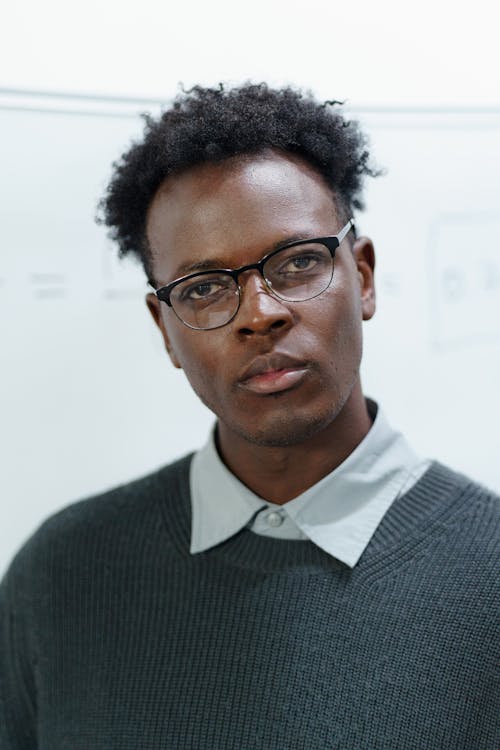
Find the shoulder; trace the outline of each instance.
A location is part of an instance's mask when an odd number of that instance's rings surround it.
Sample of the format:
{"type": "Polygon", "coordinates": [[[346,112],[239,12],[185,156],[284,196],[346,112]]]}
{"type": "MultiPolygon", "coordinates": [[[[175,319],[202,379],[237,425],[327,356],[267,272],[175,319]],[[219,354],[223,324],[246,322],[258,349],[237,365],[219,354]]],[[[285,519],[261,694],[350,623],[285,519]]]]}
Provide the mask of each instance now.
{"type": "Polygon", "coordinates": [[[67,565],[91,557],[111,555],[119,544],[132,544],[134,531],[146,538],[159,524],[161,504],[173,504],[179,495],[188,493],[189,469],[192,453],[182,458],[147,475],[115,487],[96,495],[73,502],[47,518],[24,544],[13,559],[6,576],[6,580],[35,580],[62,561],[67,565]]]}
{"type": "Polygon", "coordinates": [[[449,488],[455,490],[451,496],[457,504],[457,508],[472,519],[498,518],[500,507],[500,496],[492,489],[471,478],[466,475],[439,463],[435,462],[433,467],[440,480],[445,482],[449,488]]]}
{"type": "Polygon", "coordinates": [[[188,455],[149,474],[124,484],[112,488],[102,493],[74,502],[49,517],[39,528],[32,539],[39,541],[48,538],[52,541],[61,533],[68,534],[85,530],[92,534],[111,522],[114,526],[129,523],[137,515],[145,518],[152,507],[156,506],[158,500],[181,491],[186,481],[192,456],[188,455]]]}
{"type": "Polygon", "coordinates": [[[450,511],[450,518],[467,516],[471,518],[492,517],[497,517],[500,509],[500,496],[493,490],[462,473],[438,462],[433,460],[423,477],[419,481],[418,486],[427,494],[439,499],[443,510],[450,511]]]}
{"type": "Polygon", "coordinates": [[[476,576],[481,569],[489,578],[494,576],[495,556],[500,534],[500,498],[495,492],[467,476],[433,460],[423,475],[407,494],[396,502],[387,517],[386,525],[392,533],[397,534],[403,547],[419,554],[433,566],[435,571],[453,570],[456,577],[458,570],[463,577],[476,576]]]}
{"type": "Polygon", "coordinates": [[[460,567],[465,578],[471,576],[478,582],[480,574],[484,574],[497,588],[498,578],[496,574],[498,547],[500,539],[500,497],[496,492],[463,474],[441,464],[435,462],[427,473],[427,485],[437,495],[441,493],[440,503],[435,506],[438,510],[435,518],[438,543],[435,553],[442,556],[442,565],[460,567]]]}

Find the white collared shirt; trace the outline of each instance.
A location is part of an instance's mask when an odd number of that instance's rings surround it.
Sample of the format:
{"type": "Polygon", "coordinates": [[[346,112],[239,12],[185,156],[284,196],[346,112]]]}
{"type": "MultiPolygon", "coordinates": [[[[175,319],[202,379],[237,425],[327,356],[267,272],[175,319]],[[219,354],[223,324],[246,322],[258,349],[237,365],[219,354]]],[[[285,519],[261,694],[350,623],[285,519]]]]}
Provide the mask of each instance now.
{"type": "Polygon", "coordinates": [[[190,552],[194,554],[207,550],[227,540],[245,527],[258,534],[285,539],[310,540],[326,552],[351,567],[356,564],[386,512],[397,497],[410,489],[431,463],[418,457],[401,434],[392,429],[375,403],[368,400],[369,412],[375,417],[371,428],[359,445],[336,469],[298,496],[283,505],[271,503],[253,493],[224,465],[216,449],[213,430],[205,447],[196,453],[191,464],[190,479],[192,522],[190,552]]]}

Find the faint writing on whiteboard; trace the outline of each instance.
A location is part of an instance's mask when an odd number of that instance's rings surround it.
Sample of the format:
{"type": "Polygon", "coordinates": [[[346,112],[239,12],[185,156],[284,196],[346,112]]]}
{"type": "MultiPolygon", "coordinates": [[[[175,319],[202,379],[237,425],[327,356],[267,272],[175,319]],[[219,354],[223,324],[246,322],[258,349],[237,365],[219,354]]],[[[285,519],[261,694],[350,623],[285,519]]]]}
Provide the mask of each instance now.
{"type": "Polygon", "coordinates": [[[429,247],[429,270],[431,338],[434,345],[472,344],[497,339],[500,335],[500,216],[475,214],[470,216],[462,215],[440,217],[432,224],[429,247]]]}

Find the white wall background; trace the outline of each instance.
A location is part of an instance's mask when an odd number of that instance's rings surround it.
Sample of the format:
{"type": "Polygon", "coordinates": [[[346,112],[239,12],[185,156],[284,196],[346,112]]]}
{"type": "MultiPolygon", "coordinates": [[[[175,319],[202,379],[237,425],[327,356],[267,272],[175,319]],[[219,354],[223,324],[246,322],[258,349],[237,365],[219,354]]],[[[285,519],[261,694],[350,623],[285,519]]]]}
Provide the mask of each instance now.
{"type": "Polygon", "coordinates": [[[43,517],[71,500],[142,473],[202,443],[212,419],[191,394],[180,373],[170,368],[143,304],[144,285],[139,269],[116,261],[102,230],[93,224],[94,207],[109,174],[109,166],[140,127],[136,113],[174,96],[179,80],[185,84],[264,79],[277,84],[291,82],[311,88],[321,98],[345,98],[371,136],[375,157],[389,172],[367,187],[367,212],[359,221],[362,230],[374,238],[378,252],[379,313],[366,328],[364,385],[423,454],[437,457],[499,489],[500,357],[500,60],[497,38],[500,16],[495,4],[479,1],[467,13],[455,2],[422,2],[414,9],[397,2],[257,2],[243,7],[219,0],[211,4],[187,2],[176,7],[152,1],[72,4],[32,1],[4,10],[0,36],[0,224],[1,418],[0,572],[14,551],[43,517]],[[79,93],[82,97],[39,96],[40,91],[79,93]],[[144,102],[113,100],[109,97],[143,98],[144,102]]]}

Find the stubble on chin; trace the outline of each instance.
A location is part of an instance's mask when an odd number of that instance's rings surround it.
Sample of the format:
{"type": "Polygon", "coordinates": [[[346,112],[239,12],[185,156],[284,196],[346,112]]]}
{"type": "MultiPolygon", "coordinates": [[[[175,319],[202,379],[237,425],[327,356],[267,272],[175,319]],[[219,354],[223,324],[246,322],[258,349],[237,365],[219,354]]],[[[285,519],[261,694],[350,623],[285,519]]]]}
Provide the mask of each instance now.
{"type": "Polygon", "coordinates": [[[281,448],[296,446],[309,441],[324,430],[334,421],[342,406],[342,404],[329,410],[327,414],[322,414],[302,416],[292,409],[284,407],[281,413],[260,421],[256,414],[255,425],[230,424],[226,423],[230,430],[247,442],[260,447],[281,448]]]}

